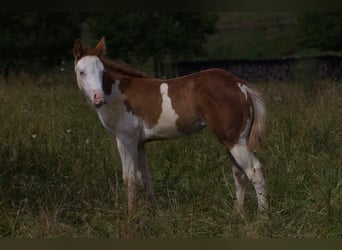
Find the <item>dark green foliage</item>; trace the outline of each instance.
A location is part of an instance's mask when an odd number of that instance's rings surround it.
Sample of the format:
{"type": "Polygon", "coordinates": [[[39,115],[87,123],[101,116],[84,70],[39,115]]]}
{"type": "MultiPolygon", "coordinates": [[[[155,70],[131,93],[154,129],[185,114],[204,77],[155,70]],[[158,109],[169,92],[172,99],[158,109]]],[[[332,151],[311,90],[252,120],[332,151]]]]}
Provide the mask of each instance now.
{"type": "Polygon", "coordinates": [[[163,72],[162,65],[163,61],[167,56],[174,60],[183,58],[190,55],[197,55],[205,52],[204,44],[208,35],[213,33],[218,16],[216,14],[200,13],[126,13],[120,12],[98,13],[76,13],[58,12],[42,13],[31,12],[15,13],[9,12],[0,14],[0,57],[0,67],[8,76],[8,71],[11,67],[30,69],[44,66],[44,68],[59,65],[62,60],[72,61],[72,46],[75,39],[81,37],[87,42],[94,44],[104,35],[107,39],[109,55],[130,63],[134,61],[145,62],[150,59],[154,60],[156,73],[163,72]]]}
{"type": "Polygon", "coordinates": [[[186,12],[168,13],[149,12],[145,13],[125,13],[119,12],[115,13],[103,13],[93,16],[86,21],[89,28],[89,32],[93,35],[95,40],[106,35],[109,55],[115,58],[120,58],[128,62],[135,60],[142,62],[153,59],[155,72],[157,76],[163,74],[163,62],[167,56],[172,60],[180,60],[188,57],[205,53],[204,45],[207,39],[208,35],[213,34],[218,17],[216,14],[208,13],[190,13],[186,12]]]}
{"type": "Polygon", "coordinates": [[[72,45],[75,39],[79,37],[87,44],[94,45],[102,36],[106,36],[107,40],[109,56],[142,67],[148,67],[148,71],[155,71],[156,76],[172,75],[172,69],[166,69],[167,63],[170,68],[173,61],[182,60],[207,59],[211,60],[233,58],[262,58],[316,54],[330,51],[339,52],[342,47],[342,14],[338,12],[305,13],[297,15],[290,13],[222,13],[186,12],[134,12],[77,13],[59,12],[1,12],[0,17],[0,69],[6,77],[11,69],[24,70],[40,69],[40,73],[53,66],[60,65],[61,61],[72,61],[72,45]]]}
{"type": "Polygon", "coordinates": [[[306,13],[299,18],[299,21],[304,38],[304,45],[311,48],[315,48],[324,51],[340,51],[342,48],[342,12],[310,12],[306,13]]]}
{"type": "Polygon", "coordinates": [[[86,16],[82,14],[54,12],[49,13],[31,12],[22,12],[18,13],[6,12],[1,12],[0,15],[0,68],[5,71],[12,67],[19,69],[23,68],[32,70],[43,66],[44,69],[56,65],[60,65],[63,60],[69,61],[72,57],[72,45],[75,38],[79,36],[81,32],[81,24],[86,16]]]}

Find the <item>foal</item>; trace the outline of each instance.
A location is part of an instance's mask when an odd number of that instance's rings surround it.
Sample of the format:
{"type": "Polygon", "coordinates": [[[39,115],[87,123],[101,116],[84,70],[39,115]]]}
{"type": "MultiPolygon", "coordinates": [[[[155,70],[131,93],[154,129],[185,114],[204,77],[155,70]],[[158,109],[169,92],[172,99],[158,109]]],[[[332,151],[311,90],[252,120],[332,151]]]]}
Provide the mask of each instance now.
{"type": "Polygon", "coordinates": [[[264,104],[259,94],[250,88],[238,77],[221,69],[209,69],[192,74],[167,80],[151,78],[126,66],[120,65],[105,57],[106,47],[104,36],[93,49],[86,47],[77,39],[74,44],[75,69],[78,86],[82,90],[91,106],[95,109],[104,127],[116,140],[122,163],[123,171],[123,179],[126,187],[129,213],[133,210],[135,203],[136,184],[143,185],[152,197],[151,178],[148,168],[144,146],[145,143],[154,140],[174,138],[191,134],[198,132],[207,126],[225,147],[231,156],[233,174],[236,187],[236,207],[242,212],[247,179],[253,184],[257,196],[259,212],[265,210],[267,206],[265,183],[262,166],[252,152],[261,145],[264,139],[265,122],[265,111],[264,104]]]}

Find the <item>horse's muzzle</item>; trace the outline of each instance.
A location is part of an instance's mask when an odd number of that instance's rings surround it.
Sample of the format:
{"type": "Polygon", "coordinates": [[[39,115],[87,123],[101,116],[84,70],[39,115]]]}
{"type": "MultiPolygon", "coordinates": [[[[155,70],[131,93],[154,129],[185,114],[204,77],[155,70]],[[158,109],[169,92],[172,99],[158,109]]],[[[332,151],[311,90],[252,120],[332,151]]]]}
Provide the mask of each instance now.
{"type": "Polygon", "coordinates": [[[106,101],[102,93],[101,93],[97,91],[96,91],[93,96],[92,101],[92,103],[95,108],[99,108],[104,104],[106,104],[106,101]]]}
{"type": "Polygon", "coordinates": [[[105,104],[106,104],[106,100],[105,99],[101,99],[99,100],[95,100],[94,99],[93,104],[95,108],[99,108],[105,104]]]}

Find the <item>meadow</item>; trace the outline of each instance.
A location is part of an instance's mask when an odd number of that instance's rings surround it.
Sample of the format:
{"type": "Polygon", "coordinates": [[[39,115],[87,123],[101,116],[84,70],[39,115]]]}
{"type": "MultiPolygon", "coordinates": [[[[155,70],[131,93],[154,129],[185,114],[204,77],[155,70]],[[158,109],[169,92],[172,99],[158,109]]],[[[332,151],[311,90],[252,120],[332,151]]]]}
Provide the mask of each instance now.
{"type": "Polygon", "coordinates": [[[67,74],[55,74],[36,77],[22,73],[7,80],[0,79],[0,237],[18,238],[93,237],[128,238],[308,238],[342,238],[342,84],[337,82],[319,81],[311,85],[299,82],[283,83],[258,83],[253,85],[264,94],[267,108],[267,145],[256,154],[265,167],[270,206],[269,217],[262,219],[257,216],[256,198],[252,186],[248,186],[246,198],[246,214],[242,216],[234,211],[234,187],[229,160],[224,149],[208,129],[197,135],[175,140],[152,142],[147,147],[155,197],[153,207],[147,203],[143,192],[138,192],[138,207],[133,219],[127,217],[120,159],[113,139],[106,133],[96,115],[78,89],[74,77],[67,74]]]}

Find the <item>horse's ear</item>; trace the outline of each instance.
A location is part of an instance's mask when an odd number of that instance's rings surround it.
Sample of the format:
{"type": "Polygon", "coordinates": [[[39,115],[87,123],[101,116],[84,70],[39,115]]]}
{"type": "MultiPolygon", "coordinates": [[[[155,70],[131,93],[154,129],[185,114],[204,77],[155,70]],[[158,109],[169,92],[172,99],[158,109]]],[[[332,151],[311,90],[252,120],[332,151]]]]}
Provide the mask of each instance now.
{"type": "Polygon", "coordinates": [[[78,59],[82,58],[83,54],[83,46],[80,40],[81,39],[76,39],[74,43],[73,52],[75,59],[76,60],[80,60],[78,59]]]}
{"type": "Polygon", "coordinates": [[[98,56],[100,57],[106,54],[106,50],[107,50],[106,46],[105,37],[103,36],[98,43],[95,48],[95,50],[98,56]]]}

